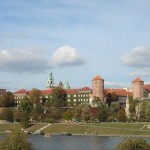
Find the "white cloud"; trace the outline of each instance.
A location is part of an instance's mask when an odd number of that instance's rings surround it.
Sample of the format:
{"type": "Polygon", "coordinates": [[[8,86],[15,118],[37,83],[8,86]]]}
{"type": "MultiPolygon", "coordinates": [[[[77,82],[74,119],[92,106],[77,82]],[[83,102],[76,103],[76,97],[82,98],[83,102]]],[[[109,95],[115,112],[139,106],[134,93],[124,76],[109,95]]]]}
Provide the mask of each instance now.
{"type": "Polygon", "coordinates": [[[131,52],[123,56],[122,59],[124,64],[132,67],[139,68],[150,68],[150,47],[137,47],[132,50],[131,51],[131,52]]]}
{"type": "Polygon", "coordinates": [[[146,77],[150,76],[150,69],[142,69],[140,70],[141,71],[137,70],[128,74],[129,76],[133,76],[144,77],[145,76],[146,77]]]}
{"type": "Polygon", "coordinates": [[[80,55],[75,48],[73,48],[69,46],[65,45],[66,46],[61,47],[57,50],[56,51],[53,55],[52,58],[53,63],[58,66],[60,67],[69,66],[77,66],[82,65],[86,63],[86,60],[81,56],[80,55]]]}
{"type": "Polygon", "coordinates": [[[4,50],[0,50],[0,71],[17,72],[41,72],[49,68],[50,68],[50,66],[49,62],[45,58],[40,55],[38,47],[37,50],[37,54],[35,48],[31,48],[29,49],[18,49],[4,50]]]}
{"type": "Polygon", "coordinates": [[[105,87],[108,88],[123,88],[130,87],[130,85],[126,83],[114,82],[105,81],[105,87]]]}

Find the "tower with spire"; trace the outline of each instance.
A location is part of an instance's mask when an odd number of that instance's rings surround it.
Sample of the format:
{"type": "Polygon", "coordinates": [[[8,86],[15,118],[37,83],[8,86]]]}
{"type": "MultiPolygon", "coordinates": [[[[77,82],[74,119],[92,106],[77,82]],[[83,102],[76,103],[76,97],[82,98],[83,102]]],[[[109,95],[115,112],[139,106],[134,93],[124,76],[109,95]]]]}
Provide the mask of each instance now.
{"type": "Polygon", "coordinates": [[[69,81],[67,81],[64,88],[66,89],[70,89],[70,86],[69,81]]]}
{"type": "Polygon", "coordinates": [[[55,87],[54,86],[54,80],[52,72],[50,72],[48,78],[48,79],[46,83],[46,87],[47,89],[55,87]]]}

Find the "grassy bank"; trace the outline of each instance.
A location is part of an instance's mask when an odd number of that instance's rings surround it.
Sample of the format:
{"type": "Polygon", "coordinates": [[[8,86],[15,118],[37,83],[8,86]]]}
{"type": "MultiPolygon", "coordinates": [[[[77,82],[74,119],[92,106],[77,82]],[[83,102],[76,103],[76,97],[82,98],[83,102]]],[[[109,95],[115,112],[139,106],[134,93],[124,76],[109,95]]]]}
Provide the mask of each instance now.
{"type": "Polygon", "coordinates": [[[104,123],[102,124],[99,123],[95,124],[53,124],[42,131],[44,131],[46,133],[54,133],[69,132],[73,134],[94,134],[96,133],[98,135],[129,135],[146,136],[150,136],[150,130],[146,129],[140,129],[146,124],[140,123],[134,123],[130,124],[124,123],[104,123]]]}
{"type": "MultiPolygon", "coordinates": [[[[147,129],[146,126],[148,124],[144,123],[88,123],[90,124],[84,123],[79,123],[73,124],[70,123],[66,124],[52,124],[46,128],[43,129],[42,132],[54,134],[65,132],[69,132],[73,134],[92,135],[90,134],[104,135],[111,135],[113,136],[117,135],[131,136],[129,135],[141,136],[145,136],[150,137],[150,129],[147,129]]],[[[0,124],[0,132],[4,132],[8,130],[11,131],[17,131],[21,130],[22,126],[19,124],[0,124]]],[[[39,123],[32,126],[25,130],[32,132],[30,131],[34,132],[46,126],[47,124],[48,123],[42,124],[39,123]]]]}

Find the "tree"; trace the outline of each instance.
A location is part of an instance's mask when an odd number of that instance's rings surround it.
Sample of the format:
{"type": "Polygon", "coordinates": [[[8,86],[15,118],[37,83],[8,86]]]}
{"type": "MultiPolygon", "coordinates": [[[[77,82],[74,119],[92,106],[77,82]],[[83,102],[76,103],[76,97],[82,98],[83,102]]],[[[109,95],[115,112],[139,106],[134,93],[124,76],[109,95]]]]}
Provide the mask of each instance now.
{"type": "Polygon", "coordinates": [[[52,96],[50,100],[51,106],[53,107],[57,107],[58,108],[67,106],[66,95],[65,89],[64,91],[61,87],[57,87],[55,88],[54,88],[51,96],[52,96]]]}
{"type": "Polygon", "coordinates": [[[106,104],[101,102],[102,103],[99,103],[98,107],[97,105],[98,117],[99,121],[104,122],[102,121],[106,121],[108,116],[108,108],[106,104]]]}
{"type": "Polygon", "coordinates": [[[75,116],[74,116],[76,120],[81,121],[82,120],[87,122],[93,119],[93,117],[91,107],[89,104],[83,104],[85,103],[78,105],[75,110],[75,116]]]}
{"type": "Polygon", "coordinates": [[[9,92],[7,92],[3,95],[0,97],[0,106],[3,107],[13,107],[14,105],[14,98],[13,93],[8,91],[9,92]]]}
{"type": "Polygon", "coordinates": [[[62,107],[66,107],[67,105],[66,97],[66,93],[64,89],[63,91],[63,88],[59,87],[57,87],[53,89],[50,101],[50,106],[53,107],[53,111],[55,112],[54,118],[56,119],[60,119],[61,115],[61,109],[62,107]]]}
{"type": "Polygon", "coordinates": [[[73,116],[73,112],[70,110],[68,110],[62,114],[64,120],[68,120],[66,121],[72,120],[73,116]]]}
{"type": "Polygon", "coordinates": [[[21,110],[29,112],[33,111],[32,110],[32,105],[28,98],[26,97],[23,99],[22,99],[19,105],[18,109],[21,110]]]}
{"type": "Polygon", "coordinates": [[[14,133],[10,134],[11,135],[7,137],[1,142],[0,147],[1,149],[6,150],[31,150],[33,149],[31,145],[32,144],[27,141],[27,137],[24,133],[18,132],[14,133]]]}
{"type": "Polygon", "coordinates": [[[117,120],[120,121],[124,121],[122,122],[126,121],[127,117],[126,118],[125,110],[123,108],[119,110],[117,114],[117,120]]]}
{"type": "Polygon", "coordinates": [[[1,120],[5,120],[9,122],[13,122],[13,113],[11,109],[3,109],[2,113],[0,114],[0,118],[1,120]]]}
{"type": "Polygon", "coordinates": [[[150,146],[145,140],[141,139],[129,139],[126,141],[124,141],[119,144],[116,149],[117,150],[150,150],[150,146]]]}
{"type": "Polygon", "coordinates": [[[41,91],[38,89],[34,88],[34,90],[33,88],[29,94],[30,99],[29,97],[29,99],[32,104],[35,105],[40,102],[41,98],[41,91]]]}
{"type": "Polygon", "coordinates": [[[134,101],[133,97],[129,97],[129,105],[130,119],[132,120],[136,120],[136,108],[139,103],[139,101],[135,99],[134,101]]]}

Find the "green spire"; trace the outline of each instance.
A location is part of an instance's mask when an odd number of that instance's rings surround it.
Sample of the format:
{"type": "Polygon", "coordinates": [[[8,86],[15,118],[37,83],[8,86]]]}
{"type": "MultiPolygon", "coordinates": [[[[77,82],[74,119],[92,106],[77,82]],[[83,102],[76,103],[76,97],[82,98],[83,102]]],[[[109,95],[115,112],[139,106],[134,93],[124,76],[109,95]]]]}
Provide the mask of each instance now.
{"type": "Polygon", "coordinates": [[[49,88],[54,87],[54,80],[52,72],[49,72],[48,80],[47,80],[46,84],[46,88],[49,88]]]}
{"type": "Polygon", "coordinates": [[[65,89],[70,89],[70,86],[68,81],[67,80],[65,87],[65,89]]]}

